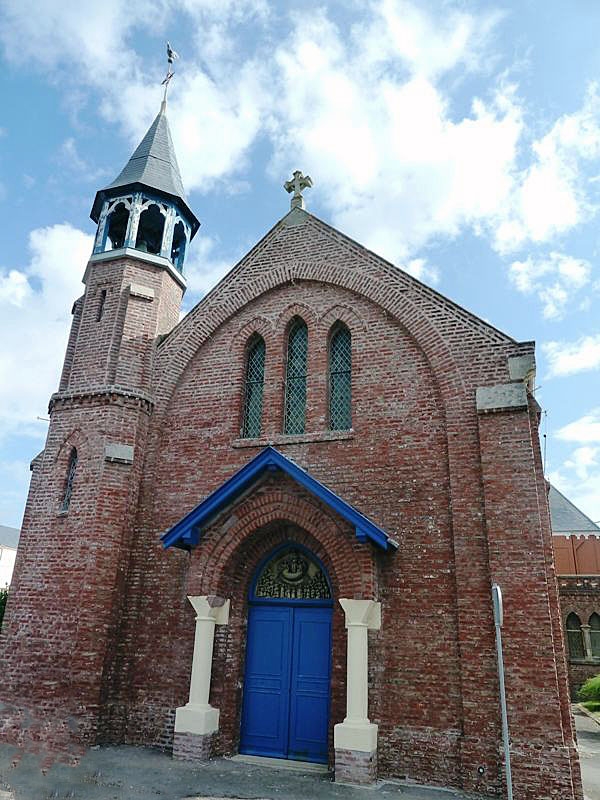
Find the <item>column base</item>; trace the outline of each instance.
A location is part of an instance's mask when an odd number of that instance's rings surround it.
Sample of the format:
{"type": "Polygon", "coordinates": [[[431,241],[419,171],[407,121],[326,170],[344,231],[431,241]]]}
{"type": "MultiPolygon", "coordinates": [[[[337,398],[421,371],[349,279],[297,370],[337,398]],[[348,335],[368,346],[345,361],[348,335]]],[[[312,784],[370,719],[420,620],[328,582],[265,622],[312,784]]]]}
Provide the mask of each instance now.
{"type": "Polygon", "coordinates": [[[335,725],[334,730],[335,765],[335,781],[349,784],[366,785],[374,783],[377,778],[377,738],[378,726],[369,722],[359,723],[354,723],[346,722],[335,725]]]}
{"type": "Polygon", "coordinates": [[[375,783],[377,779],[377,750],[370,752],[341,749],[335,748],[335,782],[356,785],[369,785],[375,783]]]}
{"type": "Polygon", "coordinates": [[[199,706],[189,703],[184,706],[176,709],[175,724],[175,733],[190,733],[198,735],[203,735],[210,734],[218,730],[219,716],[219,710],[210,706],[199,706]]]}
{"type": "Polygon", "coordinates": [[[201,763],[209,761],[212,755],[213,749],[213,743],[215,738],[216,732],[200,735],[187,732],[176,732],[174,733],[173,746],[173,758],[177,760],[189,761],[201,763]]]}

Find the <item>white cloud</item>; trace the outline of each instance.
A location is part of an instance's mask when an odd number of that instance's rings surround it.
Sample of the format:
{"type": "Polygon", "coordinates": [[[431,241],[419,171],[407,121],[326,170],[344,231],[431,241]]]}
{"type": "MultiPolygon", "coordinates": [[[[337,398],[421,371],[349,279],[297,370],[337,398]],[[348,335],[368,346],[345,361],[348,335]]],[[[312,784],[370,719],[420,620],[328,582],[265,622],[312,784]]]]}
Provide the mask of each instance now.
{"type": "Polygon", "coordinates": [[[73,300],[83,292],[81,278],[92,248],[92,238],[66,223],[32,231],[29,238],[30,262],[22,271],[0,269],[0,286],[9,289],[0,292],[0,317],[2,321],[3,347],[0,356],[0,436],[12,433],[28,433],[35,436],[45,436],[45,427],[36,421],[37,415],[44,416],[51,393],[56,391],[70,324],[70,311],[73,300]]]}
{"type": "Polygon", "coordinates": [[[404,270],[414,277],[431,285],[437,285],[440,280],[440,273],[437,267],[428,264],[426,259],[422,258],[415,258],[417,259],[412,259],[405,264],[401,265],[404,270]]]}
{"type": "Polygon", "coordinates": [[[543,316],[549,319],[559,319],[564,315],[567,305],[575,293],[589,283],[591,274],[591,265],[587,261],[557,252],[552,252],[545,258],[528,257],[526,261],[514,261],[509,268],[509,278],[518,291],[527,294],[535,293],[543,304],[543,316]]]}
{"type": "Polygon", "coordinates": [[[583,446],[575,449],[559,468],[549,474],[549,480],[594,522],[600,522],[600,447],[583,446]]]}
{"type": "Polygon", "coordinates": [[[543,344],[542,349],[549,363],[549,370],[548,377],[564,376],[600,368],[600,334],[582,337],[574,342],[551,341],[543,344]]]}
{"type": "Polygon", "coordinates": [[[577,444],[559,468],[549,474],[549,480],[594,521],[600,521],[600,406],[593,409],[587,414],[559,429],[555,435],[559,439],[577,444]]]}
{"type": "MultiPolygon", "coordinates": [[[[158,60],[149,69],[132,47],[133,34],[144,29],[166,37],[175,20],[186,25],[188,53],[183,53],[170,94],[170,122],[187,190],[208,190],[217,181],[238,182],[244,176],[251,147],[263,138],[274,148],[270,171],[280,181],[298,166],[315,177],[315,194],[332,215],[334,223],[389,259],[401,263],[419,261],[419,250],[434,238],[458,236],[466,227],[489,236],[498,250],[505,253],[530,242],[545,242],[578,224],[595,211],[581,167],[600,154],[600,98],[592,86],[579,110],[552,122],[534,141],[526,125],[527,114],[516,88],[497,75],[466,113],[457,113],[452,93],[467,71],[490,70],[495,61],[493,36],[502,18],[498,12],[469,13],[447,6],[441,15],[407,0],[373,0],[338,27],[326,9],[276,14],[265,0],[109,0],[95,7],[69,0],[48,4],[43,25],[39,25],[36,0],[6,0],[0,38],[11,62],[29,61],[50,70],[74,91],[90,87],[99,93],[101,115],[121,126],[134,147],[158,110],[162,66],[158,60]]],[[[560,316],[576,277],[563,274],[539,291],[548,317],[560,316]]]]}
{"type": "Polygon", "coordinates": [[[557,438],[567,441],[585,444],[600,442],[600,407],[596,407],[589,412],[578,419],[564,426],[558,430],[556,434],[557,438]]]}
{"type": "Polygon", "coordinates": [[[509,205],[499,213],[496,234],[496,245],[501,252],[511,251],[529,241],[538,243],[549,241],[556,235],[572,228],[590,217],[595,209],[588,197],[584,163],[600,156],[600,99],[596,85],[590,85],[581,109],[569,115],[560,116],[548,133],[532,143],[532,162],[515,179],[515,190],[511,193],[509,205]]]}
{"type": "Polygon", "coordinates": [[[6,275],[0,275],[0,307],[5,304],[21,307],[31,293],[31,288],[24,274],[16,270],[12,270],[6,275]]]}
{"type": "Polygon", "coordinates": [[[214,252],[218,245],[217,241],[210,237],[197,235],[194,241],[194,245],[188,262],[186,262],[185,273],[188,284],[188,292],[184,299],[184,307],[188,310],[218,282],[232,267],[237,259],[229,261],[221,258],[215,257],[214,252]]]}

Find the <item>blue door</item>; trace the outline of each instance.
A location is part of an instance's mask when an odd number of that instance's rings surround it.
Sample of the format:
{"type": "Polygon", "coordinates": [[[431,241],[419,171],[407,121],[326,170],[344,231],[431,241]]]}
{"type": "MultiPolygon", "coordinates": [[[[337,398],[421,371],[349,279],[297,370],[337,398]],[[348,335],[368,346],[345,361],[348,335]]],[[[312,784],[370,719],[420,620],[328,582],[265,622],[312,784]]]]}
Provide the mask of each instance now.
{"type": "Polygon", "coordinates": [[[272,604],[251,605],[249,609],[248,632],[240,749],[241,753],[327,763],[328,750],[329,694],[331,653],[331,607],[295,604],[281,604],[276,601],[272,604]]]}

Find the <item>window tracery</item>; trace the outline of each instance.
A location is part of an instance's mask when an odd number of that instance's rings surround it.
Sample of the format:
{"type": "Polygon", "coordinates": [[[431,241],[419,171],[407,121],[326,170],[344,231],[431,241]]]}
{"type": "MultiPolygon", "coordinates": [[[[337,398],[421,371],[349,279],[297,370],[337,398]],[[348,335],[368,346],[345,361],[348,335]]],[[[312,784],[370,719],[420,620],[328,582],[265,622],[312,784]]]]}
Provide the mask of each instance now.
{"type": "Polygon", "coordinates": [[[305,428],[307,386],[307,367],[308,333],[306,324],[300,317],[296,317],[293,321],[289,330],[287,352],[285,403],[284,418],[284,434],[304,434],[305,428]]]}
{"type": "Polygon", "coordinates": [[[246,375],[244,393],[244,405],[242,431],[242,438],[257,438],[261,433],[265,360],[266,349],[264,339],[257,333],[252,339],[248,351],[246,365],[246,375]]]}
{"type": "Polygon", "coordinates": [[[61,510],[65,512],[69,510],[71,501],[78,460],[78,456],[76,448],[72,448],[67,471],[67,475],[61,510]]]}
{"type": "Polygon", "coordinates": [[[569,647],[569,651],[571,659],[583,659],[585,656],[585,651],[580,618],[573,612],[568,615],[566,622],[567,639],[569,647]]]}
{"type": "Polygon", "coordinates": [[[329,426],[330,430],[348,430],[352,428],[351,409],[351,335],[349,330],[343,323],[339,322],[335,326],[329,342],[329,426]]]}

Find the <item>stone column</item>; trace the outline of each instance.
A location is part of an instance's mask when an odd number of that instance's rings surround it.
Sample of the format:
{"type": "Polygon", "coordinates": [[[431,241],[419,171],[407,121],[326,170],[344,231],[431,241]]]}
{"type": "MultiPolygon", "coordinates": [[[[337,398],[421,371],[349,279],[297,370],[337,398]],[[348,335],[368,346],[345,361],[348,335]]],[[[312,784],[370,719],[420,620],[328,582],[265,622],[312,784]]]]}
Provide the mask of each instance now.
{"type": "Polygon", "coordinates": [[[335,768],[335,781],[359,784],[366,784],[374,782],[377,776],[377,736],[378,726],[371,723],[368,717],[368,629],[379,630],[381,626],[381,603],[370,600],[339,599],[346,616],[347,642],[347,712],[344,721],[334,726],[335,768]]]}
{"type": "Polygon", "coordinates": [[[140,216],[143,209],[143,199],[141,193],[138,192],[133,194],[125,240],[125,248],[135,248],[140,216]]]}
{"type": "Polygon", "coordinates": [[[204,761],[209,758],[211,741],[215,732],[218,731],[219,710],[209,705],[209,699],[215,626],[228,624],[230,601],[216,596],[189,596],[188,598],[197,614],[193,657],[190,684],[189,701],[185,706],[176,709],[173,756],[179,759],[204,761]]]}
{"type": "Polygon", "coordinates": [[[173,240],[173,236],[176,219],[176,214],[175,209],[169,206],[166,211],[162,242],[161,247],[160,256],[171,260],[171,252],[173,240]]]}
{"type": "Polygon", "coordinates": [[[105,232],[109,206],[109,202],[105,201],[100,214],[97,232],[95,239],[93,251],[93,255],[103,252],[105,247],[105,232]]]}
{"type": "Polygon", "coordinates": [[[587,660],[592,660],[593,656],[592,652],[591,631],[591,626],[588,624],[582,624],[581,627],[583,644],[584,654],[584,658],[587,660]]]}

